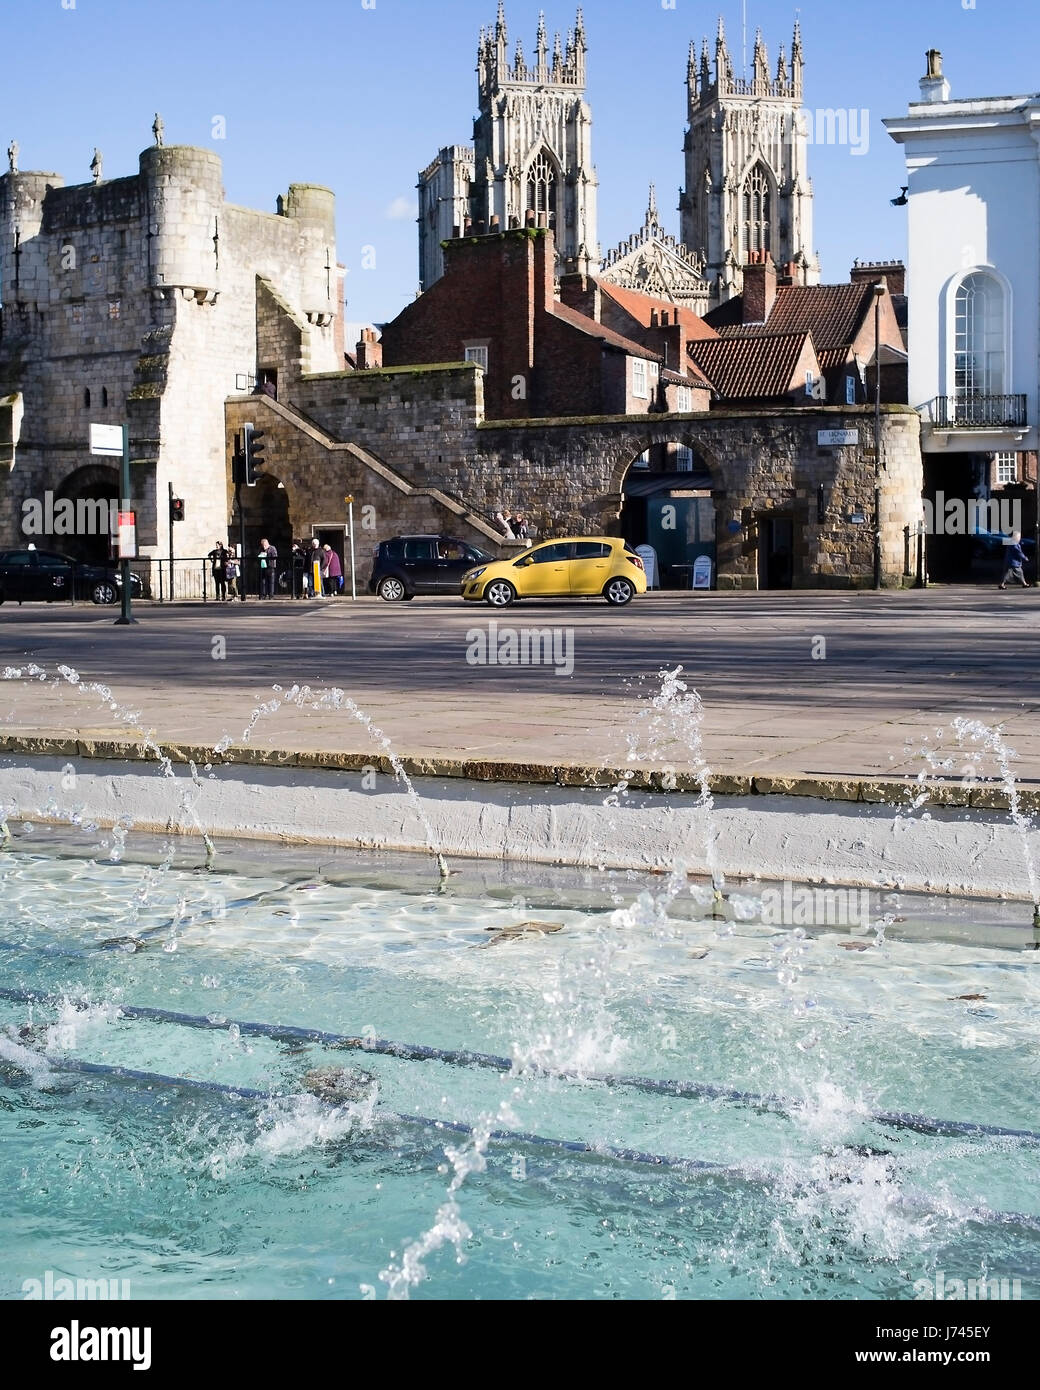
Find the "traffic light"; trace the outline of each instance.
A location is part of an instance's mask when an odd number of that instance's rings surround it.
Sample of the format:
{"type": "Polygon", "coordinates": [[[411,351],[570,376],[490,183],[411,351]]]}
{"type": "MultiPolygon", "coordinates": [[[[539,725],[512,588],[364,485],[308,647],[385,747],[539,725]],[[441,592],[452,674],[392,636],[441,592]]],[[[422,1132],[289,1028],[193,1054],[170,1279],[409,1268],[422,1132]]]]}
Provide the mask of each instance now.
{"type": "Polygon", "coordinates": [[[263,442],[265,438],[265,433],[256,429],[252,423],[246,423],[243,429],[244,480],[246,485],[251,487],[256,485],[258,475],[262,472],[266,462],[263,455],[266,446],[263,442]]]}
{"type": "Polygon", "coordinates": [[[183,499],[179,498],[171,498],[171,521],[178,522],[185,520],[185,504],[183,499]]]}

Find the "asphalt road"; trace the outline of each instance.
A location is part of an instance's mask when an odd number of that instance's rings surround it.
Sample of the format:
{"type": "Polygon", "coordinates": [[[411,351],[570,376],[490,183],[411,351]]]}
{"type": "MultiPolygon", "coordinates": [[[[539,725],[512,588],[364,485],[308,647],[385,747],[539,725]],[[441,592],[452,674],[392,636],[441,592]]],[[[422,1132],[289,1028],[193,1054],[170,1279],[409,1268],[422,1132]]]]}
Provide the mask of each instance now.
{"type": "MultiPolygon", "coordinates": [[[[375,599],[166,607],[140,604],[138,626],[118,628],[112,609],[30,606],[0,608],[0,667],[69,665],[87,680],[103,680],[168,738],[239,732],[256,700],[270,698],[271,686],[340,687],[366,707],[406,751],[514,752],[517,757],[542,756],[607,757],[640,702],[657,689],[659,671],[682,665],[706,706],[705,732],[717,767],[767,764],[817,772],[886,772],[903,763],[903,745],[958,716],[1005,724],[1032,777],[1040,777],[1040,590],[934,589],[926,592],[654,594],[616,612],[599,600],[522,603],[502,614],[449,597],[389,606],[375,599]],[[499,645],[513,629],[553,629],[557,664],[515,667],[473,664],[474,636],[497,622],[499,645]],[[823,760],[808,751],[829,744],[823,760]]],[[[6,728],[100,728],[106,720],[52,689],[10,682],[0,686],[0,718],[6,728]]],[[[325,740],[338,738],[324,714],[305,730],[286,726],[281,733],[296,747],[317,728],[325,740]]],[[[357,742],[357,728],[343,731],[347,742],[357,742]]],[[[265,741],[278,742],[272,725],[265,741]]]]}

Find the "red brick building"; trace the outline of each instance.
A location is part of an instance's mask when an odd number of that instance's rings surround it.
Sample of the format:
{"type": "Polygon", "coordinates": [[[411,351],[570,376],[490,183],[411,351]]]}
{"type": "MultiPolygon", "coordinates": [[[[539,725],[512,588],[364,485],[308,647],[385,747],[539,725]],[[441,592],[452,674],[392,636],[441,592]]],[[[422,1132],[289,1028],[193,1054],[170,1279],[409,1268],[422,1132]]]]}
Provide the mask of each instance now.
{"type": "Polygon", "coordinates": [[[580,275],[563,277],[560,300],[556,298],[554,238],[550,229],[531,227],[448,241],[444,247],[445,274],[382,330],[382,364],[387,367],[473,360],[484,369],[485,410],[491,419],[546,418],[585,415],[630,415],[662,411],[707,411],[711,390],[686,353],[688,332],[711,333],[695,316],[661,302],[647,301],[646,326],[615,303],[616,291],[580,275]],[[604,303],[615,307],[604,314],[604,303]]]}
{"type": "MultiPolygon", "coordinates": [[[[744,292],[703,319],[690,309],[580,273],[566,274],[556,283],[553,233],[550,229],[530,227],[453,239],[443,244],[445,274],[383,330],[382,344],[358,343],[358,362],[389,367],[472,360],[483,368],[485,405],[489,419],[509,419],[703,412],[715,406],[768,408],[820,404],[861,404],[873,398],[875,284],[884,279],[875,267],[864,267],[848,286],[803,286],[786,283],[766,252],[744,268],[744,292]]],[[[884,400],[905,400],[906,354],[896,300],[887,285],[881,299],[882,384],[884,400]]]]}

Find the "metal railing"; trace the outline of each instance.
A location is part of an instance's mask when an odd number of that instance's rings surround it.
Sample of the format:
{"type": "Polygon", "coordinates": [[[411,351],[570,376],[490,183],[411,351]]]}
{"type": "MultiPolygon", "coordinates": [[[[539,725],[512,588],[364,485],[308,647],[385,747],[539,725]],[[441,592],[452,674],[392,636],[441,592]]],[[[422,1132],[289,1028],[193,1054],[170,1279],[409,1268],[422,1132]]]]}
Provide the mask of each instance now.
{"type": "Polygon", "coordinates": [[[937,427],[960,429],[996,429],[1025,427],[1027,423],[1027,398],[1025,394],[939,396],[933,402],[933,421],[937,427]]]}
{"type": "MultiPolygon", "coordinates": [[[[211,561],[205,557],[176,557],[170,558],[143,558],[132,561],[132,568],[141,581],[141,592],[135,596],[161,603],[197,602],[206,604],[221,601],[222,597],[213,574],[211,561]]],[[[288,563],[274,572],[274,597],[303,598],[309,593],[309,579],[302,567],[288,563]]],[[[240,601],[243,591],[247,600],[259,599],[261,591],[261,573],[257,558],[247,559],[237,580],[227,583],[227,596],[240,601]]]]}

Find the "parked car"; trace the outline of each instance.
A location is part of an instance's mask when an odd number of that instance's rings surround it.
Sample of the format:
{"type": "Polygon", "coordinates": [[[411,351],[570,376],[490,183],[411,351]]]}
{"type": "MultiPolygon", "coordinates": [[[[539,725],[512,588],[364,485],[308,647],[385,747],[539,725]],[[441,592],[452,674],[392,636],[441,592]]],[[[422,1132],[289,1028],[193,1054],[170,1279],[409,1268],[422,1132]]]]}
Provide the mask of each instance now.
{"type": "MultiPolygon", "coordinates": [[[[0,603],[7,601],[65,601],[88,598],[96,604],[109,605],[118,603],[121,593],[122,577],[116,565],[93,565],[58,553],[35,549],[0,552],[0,603]]],[[[142,588],[140,576],[131,573],[131,592],[133,597],[141,596],[142,588]]]]}
{"type": "Polygon", "coordinates": [[[643,561],[623,539],[612,537],[583,537],[545,542],[532,548],[519,557],[489,563],[467,572],[462,579],[462,597],[471,602],[483,600],[493,607],[503,608],[522,598],[602,595],[612,606],[625,606],[635,595],[646,593],[647,582],[643,561]]]}
{"type": "Polygon", "coordinates": [[[492,556],[476,547],[453,538],[442,536],[404,536],[383,542],[376,547],[374,567],[367,590],[389,602],[409,601],[417,595],[457,594],[463,574],[478,564],[494,562],[492,556]]]}

